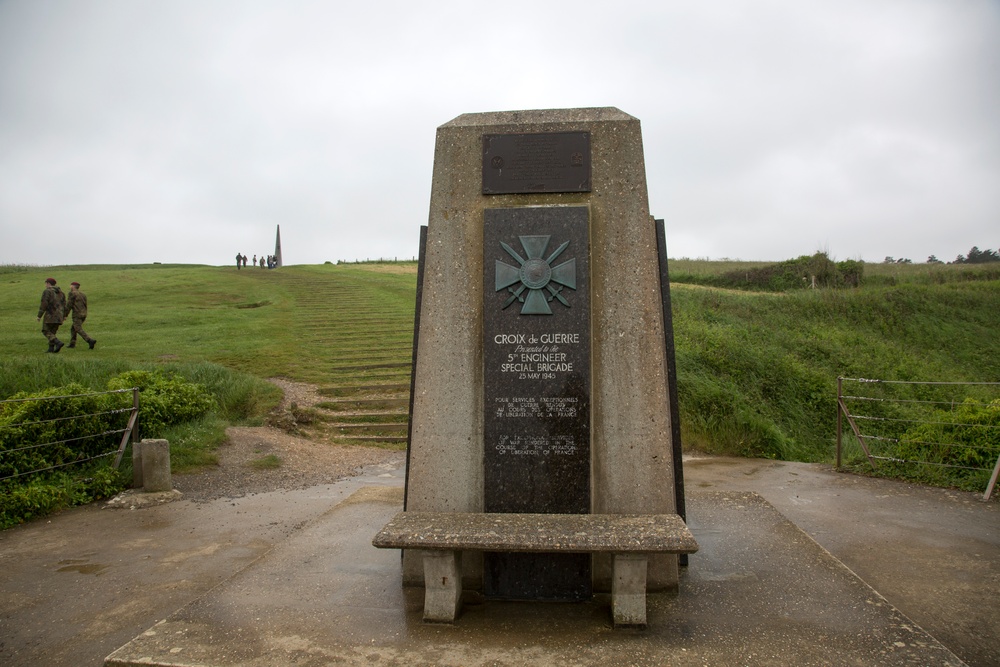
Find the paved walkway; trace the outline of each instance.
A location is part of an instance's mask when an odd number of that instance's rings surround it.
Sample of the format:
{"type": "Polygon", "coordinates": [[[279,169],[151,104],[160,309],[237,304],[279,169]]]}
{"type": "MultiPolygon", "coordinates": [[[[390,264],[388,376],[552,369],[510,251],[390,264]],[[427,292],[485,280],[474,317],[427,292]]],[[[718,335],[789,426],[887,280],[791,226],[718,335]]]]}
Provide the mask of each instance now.
{"type": "Polygon", "coordinates": [[[112,665],[541,664],[960,665],[962,660],[975,667],[1000,664],[1000,506],[966,494],[839,474],[823,466],[714,458],[687,460],[688,520],[702,548],[683,573],[679,597],[650,596],[648,631],[611,631],[605,599],[578,605],[490,603],[468,606],[456,627],[428,626],[420,622],[420,596],[399,586],[399,553],[371,549],[370,537],[399,506],[401,471],[381,470],[338,484],[198,504],[183,500],[143,509],[110,510],[91,505],[0,534],[0,665],[98,665],[114,651],[112,665]]]}
{"type": "Polygon", "coordinates": [[[733,458],[709,457],[684,461],[686,488],[689,496],[703,489],[755,491],[895,606],[970,664],[979,667],[1000,666],[1000,549],[1000,502],[981,502],[982,494],[939,489],[836,472],[832,466],[733,458]]]}

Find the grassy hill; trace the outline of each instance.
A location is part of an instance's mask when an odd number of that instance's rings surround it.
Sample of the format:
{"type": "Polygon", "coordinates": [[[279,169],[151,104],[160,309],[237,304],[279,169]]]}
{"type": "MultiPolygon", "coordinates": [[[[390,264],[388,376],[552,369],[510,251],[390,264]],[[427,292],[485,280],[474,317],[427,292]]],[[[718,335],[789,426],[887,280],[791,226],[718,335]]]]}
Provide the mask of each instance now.
{"type": "MultiPolygon", "coordinates": [[[[320,385],[331,398],[317,410],[293,409],[296,423],[283,425],[335,441],[403,447],[405,438],[411,356],[416,263],[300,266],[272,269],[170,265],[51,267],[45,269],[0,267],[0,325],[6,333],[5,352],[0,358],[0,397],[75,381],[93,389],[103,389],[109,377],[130,367],[160,366],[178,371],[190,379],[208,384],[218,393],[239,384],[221,368],[252,379],[278,377],[320,385]],[[94,350],[65,348],[57,355],[45,354],[46,343],[34,318],[45,277],[52,275],[63,287],[73,280],[80,282],[91,306],[85,329],[99,341],[94,350]]],[[[276,390],[260,381],[242,389],[241,406],[224,416],[231,421],[257,423],[278,398],[276,390]]],[[[177,435],[173,438],[205,437],[218,442],[221,429],[216,425],[211,434],[177,435]]],[[[64,342],[69,339],[69,324],[59,331],[64,342]]],[[[211,457],[194,457],[191,463],[211,461],[211,457]]]]}
{"type": "MultiPolygon", "coordinates": [[[[48,267],[0,267],[0,330],[4,331],[0,361],[0,397],[75,380],[100,388],[105,378],[130,366],[156,364],[205,375],[204,364],[216,365],[255,378],[280,377],[317,384],[331,399],[316,411],[299,415],[302,424],[334,440],[398,445],[405,432],[405,406],[408,389],[416,267],[415,263],[295,266],[275,269],[172,265],[48,267]],[[92,352],[84,347],[49,356],[35,316],[45,276],[54,275],[65,289],[72,280],[80,281],[92,304],[86,330],[100,342],[92,352]]],[[[705,286],[705,276],[759,267],[759,263],[671,261],[672,293],[684,445],[718,453],[809,461],[833,460],[837,376],[922,380],[1000,381],[1000,275],[989,265],[974,268],[945,265],[868,265],[861,288],[757,292],[705,286]]],[[[259,413],[274,402],[273,396],[246,412],[259,413]]]]}
{"type": "MultiPolygon", "coordinates": [[[[801,290],[777,293],[729,290],[674,283],[672,289],[682,423],[687,444],[711,451],[803,461],[832,460],[836,421],[836,378],[840,376],[891,380],[1000,382],[1000,280],[987,269],[969,272],[952,266],[939,266],[932,275],[925,265],[872,267],[862,288],[801,290]]],[[[671,272],[688,270],[680,261],[671,264],[671,272]]]]}
{"type": "MultiPolygon", "coordinates": [[[[91,304],[86,329],[99,341],[94,351],[64,349],[53,361],[112,358],[130,362],[213,362],[260,377],[281,376],[315,383],[346,374],[363,351],[366,360],[396,364],[394,373],[375,374],[407,377],[409,360],[416,264],[340,266],[329,265],[288,267],[281,270],[175,265],[58,267],[24,270],[0,269],[0,324],[5,332],[5,356],[35,357],[46,345],[34,320],[45,277],[52,275],[66,291],[71,280],[79,281],[91,304]]],[[[68,340],[68,325],[64,325],[59,334],[68,340]]]]}

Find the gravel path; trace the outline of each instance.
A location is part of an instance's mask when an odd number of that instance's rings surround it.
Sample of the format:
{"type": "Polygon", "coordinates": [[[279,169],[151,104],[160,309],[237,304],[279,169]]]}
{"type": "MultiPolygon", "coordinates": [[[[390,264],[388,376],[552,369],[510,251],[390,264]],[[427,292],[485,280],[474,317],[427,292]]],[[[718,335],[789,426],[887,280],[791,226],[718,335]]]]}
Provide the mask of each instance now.
{"type": "MultiPolygon", "coordinates": [[[[173,486],[187,499],[201,501],[287,489],[294,489],[331,483],[361,473],[364,468],[377,465],[403,465],[406,452],[371,447],[330,445],[295,436],[277,428],[265,427],[232,427],[227,430],[228,441],[217,450],[220,465],[196,473],[172,475],[173,486]],[[274,467],[260,466],[262,460],[276,462],[274,467]]],[[[322,400],[314,386],[280,379],[271,379],[284,391],[284,398],[277,411],[283,415],[293,402],[300,407],[308,407],[322,400]]]]}

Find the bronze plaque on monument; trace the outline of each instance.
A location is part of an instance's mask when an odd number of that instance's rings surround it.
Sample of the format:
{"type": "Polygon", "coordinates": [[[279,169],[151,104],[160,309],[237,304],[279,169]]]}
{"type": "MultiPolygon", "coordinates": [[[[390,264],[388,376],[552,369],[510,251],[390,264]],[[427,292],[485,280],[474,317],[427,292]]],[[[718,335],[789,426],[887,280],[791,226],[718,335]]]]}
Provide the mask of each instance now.
{"type": "MultiPolygon", "coordinates": [[[[583,205],[485,209],[484,216],[484,508],[486,512],[589,513],[591,504],[590,470],[590,343],[589,209],[583,205]]],[[[586,600],[591,596],[590,554],[486,553],[484,558],[484,591],[488,598],[586,600]]]]}
{"type": "Polygon", "coordinates": [[[520,134],[487,134],[483,136],[482,194],[514,194],[584,192],[591,192],[591,156],[589,132],[558,132],[554,133],[520,134]]]}

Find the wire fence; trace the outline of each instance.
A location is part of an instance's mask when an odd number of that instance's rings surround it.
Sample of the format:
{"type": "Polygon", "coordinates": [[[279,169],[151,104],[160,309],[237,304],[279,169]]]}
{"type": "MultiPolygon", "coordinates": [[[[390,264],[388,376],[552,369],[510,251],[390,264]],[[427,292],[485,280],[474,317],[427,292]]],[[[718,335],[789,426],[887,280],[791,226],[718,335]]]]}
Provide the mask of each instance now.
{"type": "Polygon", "coordinates": [[[16,481],[23,482],[36,475],[105,460],[118,469],[128,443],[137,441],[138,429],[139,389],[128,389],[80,394],[33,397],[0,401],[0,483],[16,481]]]}
{"type": "Polygon", "coordinates": [[[840,377],[838,383],[837,466],[858,467],[867,464],[876,474],[977,491],[985,489],[984,500],[989,500],[1000,474],[1000,383],[984,382],[919,382],[840,377]]]}

